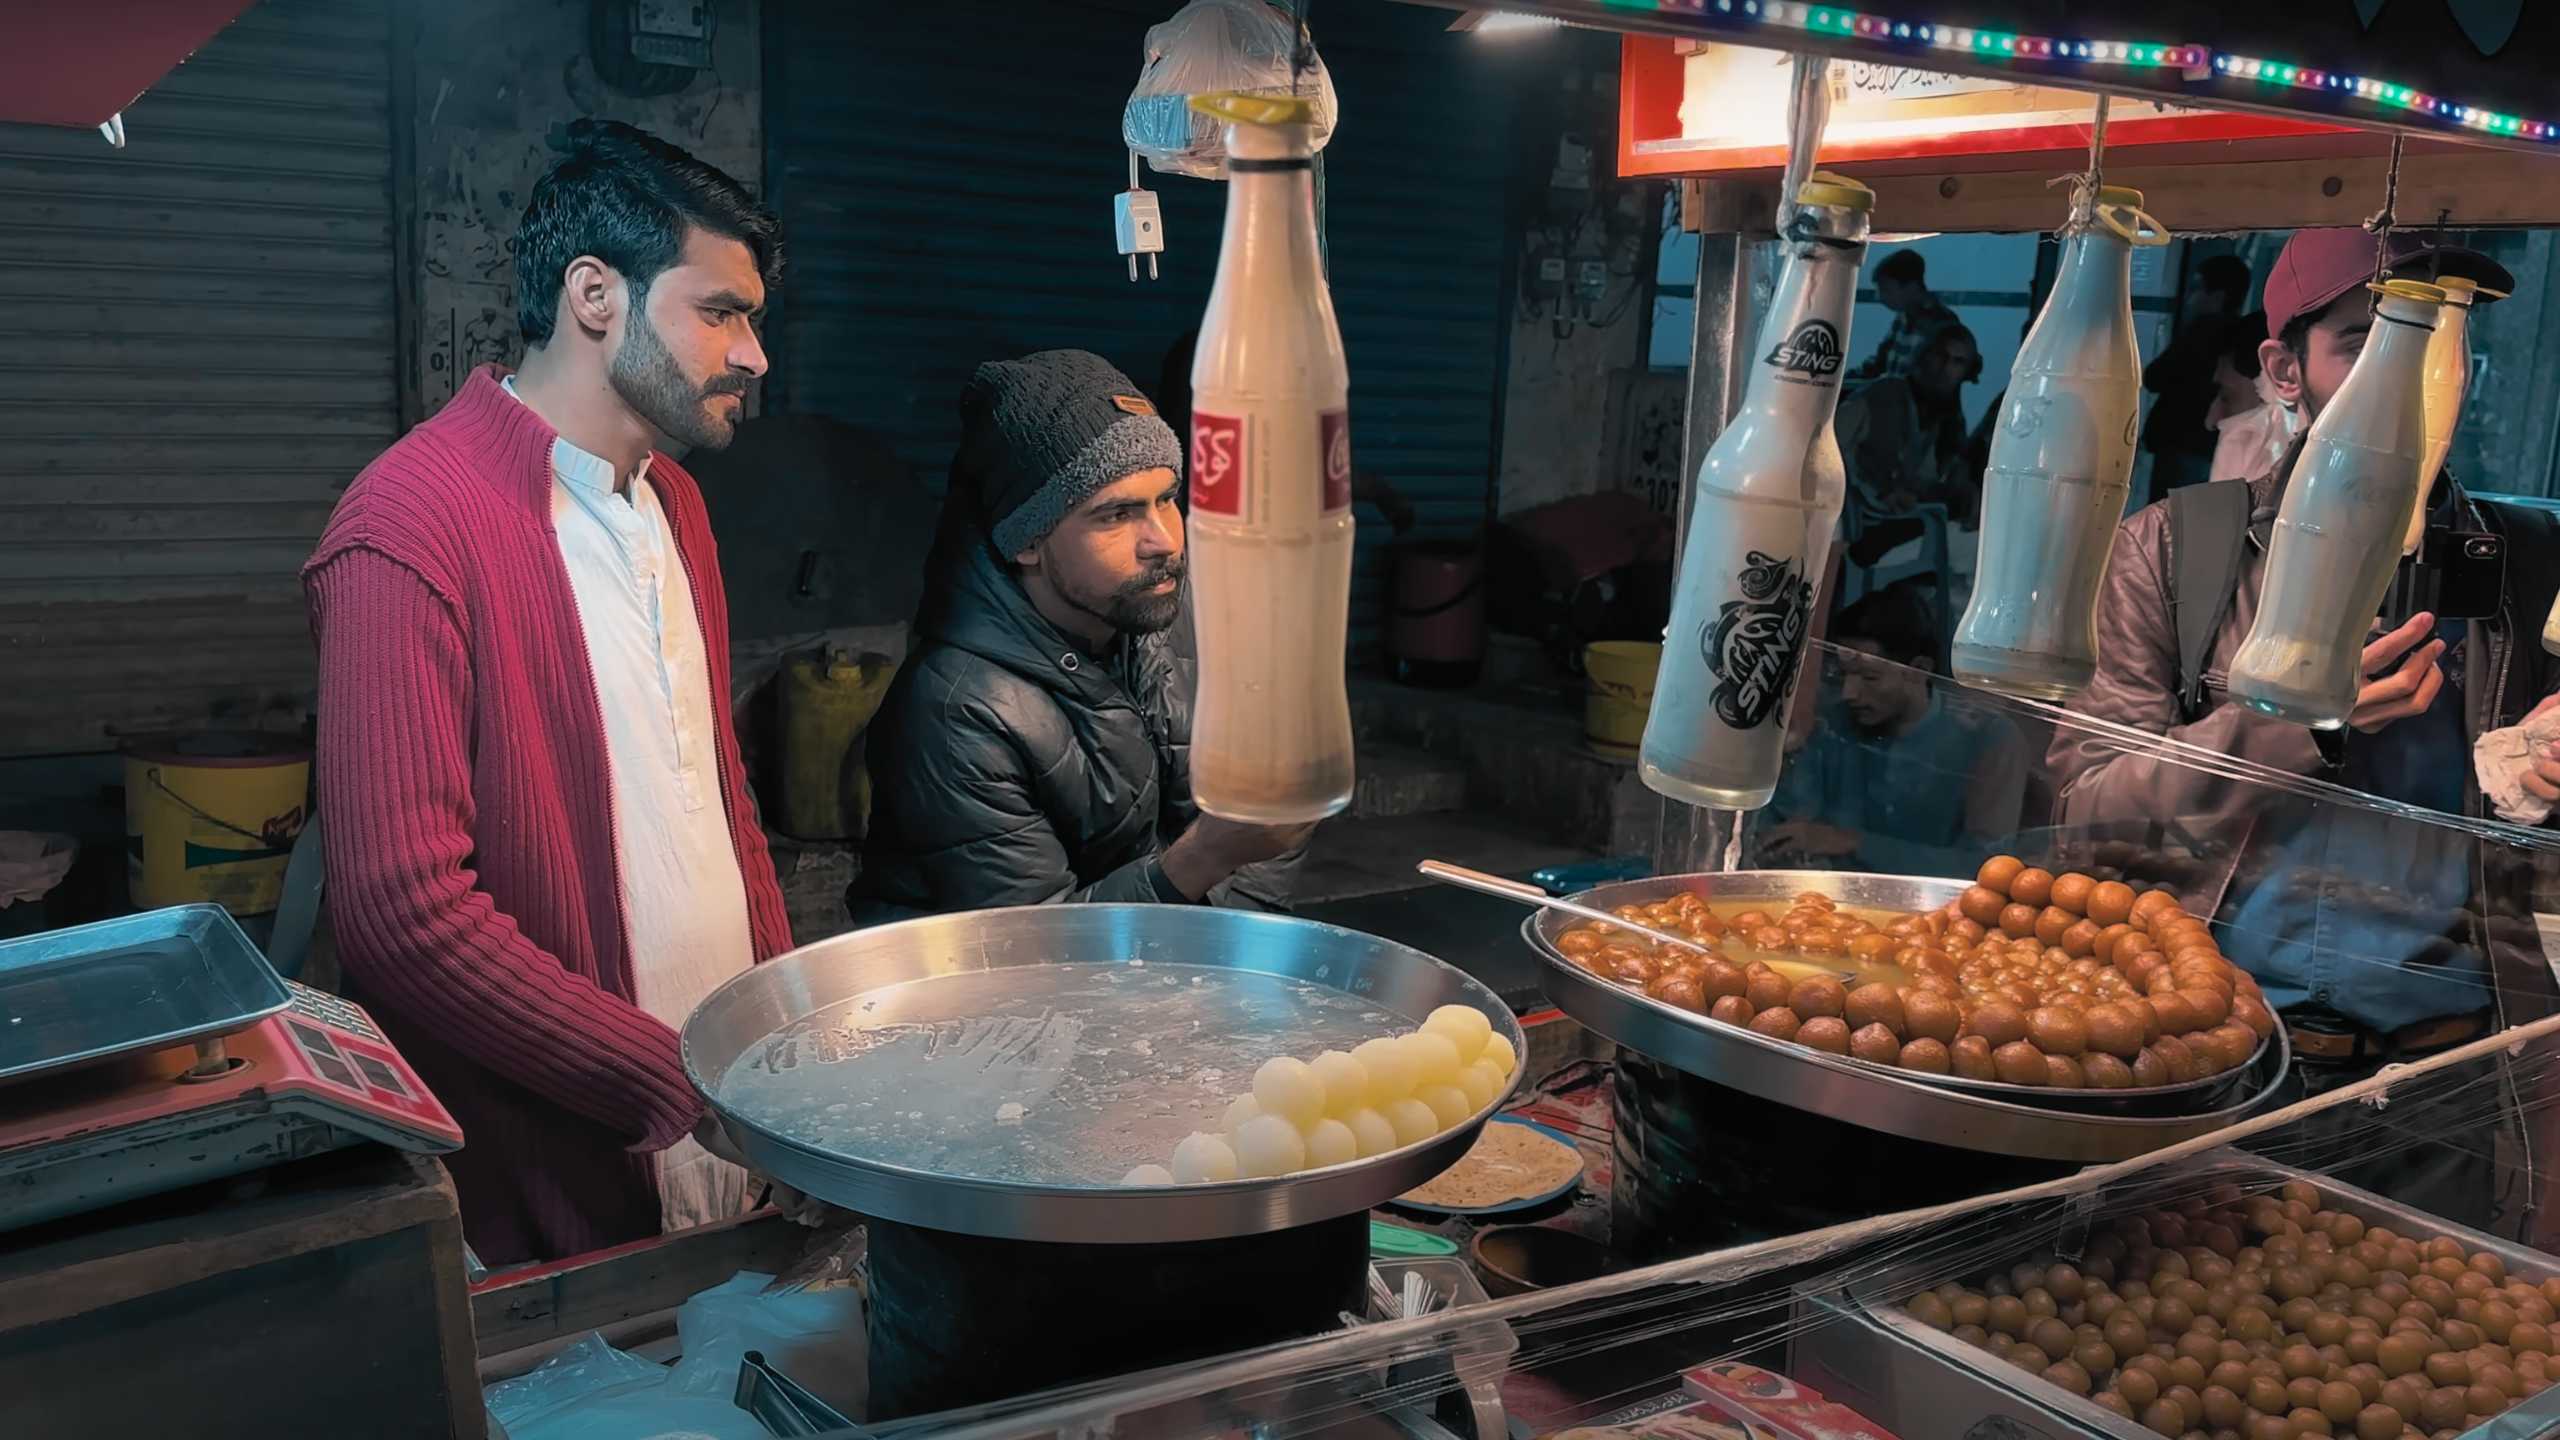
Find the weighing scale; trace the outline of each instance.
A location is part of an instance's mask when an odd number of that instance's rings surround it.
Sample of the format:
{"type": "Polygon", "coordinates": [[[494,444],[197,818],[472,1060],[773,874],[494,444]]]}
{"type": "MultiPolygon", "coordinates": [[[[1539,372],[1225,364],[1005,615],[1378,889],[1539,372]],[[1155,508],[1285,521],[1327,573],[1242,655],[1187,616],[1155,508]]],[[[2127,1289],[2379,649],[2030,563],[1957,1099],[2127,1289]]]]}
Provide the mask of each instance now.
{"type": "Polygon", "coordinates": [[[440,1154],[460,1148],[462,1131],[360,1007],[278,976],[224,909],[200,903],[0,942],[0,1232],[372,1141],[417,1153],[440,1154]]]}

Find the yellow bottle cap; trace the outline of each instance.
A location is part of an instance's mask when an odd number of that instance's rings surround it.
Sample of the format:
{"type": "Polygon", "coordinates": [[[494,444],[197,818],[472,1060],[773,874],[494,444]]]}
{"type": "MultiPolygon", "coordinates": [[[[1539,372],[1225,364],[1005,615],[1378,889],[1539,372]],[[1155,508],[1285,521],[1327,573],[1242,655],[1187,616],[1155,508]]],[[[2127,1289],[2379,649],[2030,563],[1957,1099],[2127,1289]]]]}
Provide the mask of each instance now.
{"type": "Polygon", "coordinates": [[[2388,298],[2395,298],[2439,306],[2446,301],[2446,291],[2437,285],[2409,279],[2389,279],[2368,287],[2376,293],[2388,298]]]}
{"type": "Polygon", "coordinates": [[[1205,93],[1192,96],[1189,103],[1191,109],[1226,121],[1263,125],[1304,124],[1313,122],[1313,105],[1305,98],[1229,91],[1205,93]]]}
{"type": "Polygon", "coordinates": [[[1853,179],[1828,171],[1815,171],[1800,189],[1797,197],[1798,205],[1825,205],[1863,211],[1871,210],[1875,201],[1874,191],[1853,179]]]}
{"type": "Polygon", "coordinates": [[[2101,186],[2097,192],[2096,203],[2102,205],[2114,205],[2139,209],[2144,203],[2144,193],[2135,188],[2122,186],[2101,186]]]}

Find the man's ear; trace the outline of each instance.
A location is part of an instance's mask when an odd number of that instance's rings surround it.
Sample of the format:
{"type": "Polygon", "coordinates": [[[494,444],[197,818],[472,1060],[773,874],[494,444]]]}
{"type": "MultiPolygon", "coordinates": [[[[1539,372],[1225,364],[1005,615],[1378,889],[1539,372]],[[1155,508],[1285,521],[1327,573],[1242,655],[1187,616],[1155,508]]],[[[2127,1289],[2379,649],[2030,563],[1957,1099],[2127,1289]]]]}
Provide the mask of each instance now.
{"type": "Polygon", "coordinates": [[[1034,569],[1039,567],[1041,556],[1040,550],[1035,546],[1018,551],[1012,557],[1013,563],[1021,568],[1034,569]]]}
{"type": "Polygon", "coordinates": [[[2298,408],[2303,404],[2303,366],[2291,350],[2278,340],[2271,339],[2260,343],[2258,354],[2261,367],[2271,390],[2287,405],[2298,408]]]}
{"type": "Polygon", "coordinates": [[[593,255],[582,255],[570,262],[564,273],[561,303],[564,318],[583,331],[600,336],[606,332],[622,303],[625,291],[617,271],[593,255]]]}

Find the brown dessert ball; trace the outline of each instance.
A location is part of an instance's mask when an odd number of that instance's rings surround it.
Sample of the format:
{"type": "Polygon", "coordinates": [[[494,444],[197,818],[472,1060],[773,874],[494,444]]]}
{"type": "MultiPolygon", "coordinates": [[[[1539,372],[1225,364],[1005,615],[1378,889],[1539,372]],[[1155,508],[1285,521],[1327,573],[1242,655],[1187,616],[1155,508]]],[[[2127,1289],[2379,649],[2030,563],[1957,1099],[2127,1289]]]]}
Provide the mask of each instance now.
{"type": "Polygon", "coordinates": [[[1820,1017],[1840,1018],[1845,1014],[1847,992],[1841,981],[1831,976],[1821,975],[1798,980],[1792,987],[1787,1005],[1805,1019],[1820,1017]]]}
{"type": "Polygon", "coordinates": [[[2087,914],[2091,896],[2097,883],[2088,875],[2074,871],[2057,876],[2051,883],[2049,903],[2081,917],[2087,914]]]}
{"type": "Polygon", "coordinates": [[[1968,888],[1958,899],[1958,910],[1962,917],[1986,928],[1998,925],[2000,915],[2009,903],[2006,896],[1999,891],[1984,885],[1977,884],[1968,888]]]}
{"type": "Polygon", "coordinates": [[[1795,1033],[1797,1042],[1810,1048],[1833,1054],[1848,1054],[1850,1033],[1846,1023],[1836,1016],[1816,1016],[1802,1020],[1795,1033]]]}
{"type": "Polygon", "coordinates": [[[1973,1080],[1988,1081],[1999,1079],[1990,1043],[1980,1035],[1968,1035],[1960,1038],[1949,1047],[1952,1073],[1959,1077],[1973,1080]]]}
{"type": "Polygon", "coordinates": [[[1699,966],[1699,977],[1702,991],[1712,1000],[1726,996],[1744,996],[1747,992],[1747,980],[1742,969],[1724,958],[1708,958],[1699,966]]]}
{"type": "Polygon", "coordinates": [[[2048,905],[2038,912],[2033,932],[2040,945],[2058,948],[2062,938],[2080,919],[2074,913],[2054,905],[2048,905]]]}
{"type": "Polygon", "coordinates": [[[1848,1053],[1856,1059],[1877,1065],[1897,1065],[1901,1059],[1903,1044],[1889,1027],[1878,1023],[1860,1027],[1849,1034],[1848,1053]]]}
{"type": "Polygon", "coordinates": [[[1746,968],[1746,996],[1755,1012],[1785,1006],[1792,987],[1784,975],[1762,962],[1756,961],[1746,968]]]}
{"type": "Polygon", "coordinates": [[[2104,926],[2112,926],[2128,921],[2133,912],[2137,897],[2131,887],[2119,881],[2102,881],[2091,888],[2086,910],[2088,917],[2104,926]]]}
{"type": "Polygon", "coordinates": [[[1653,998],[1687,1011],[1704,1013],[1707,1007],[1700,981],[1693,972],[1681,971],[1660,977],[1646,987],[1646,993],[1653,998]]]}
{"type": "Polygon", "coordinates": [[[1977,883],[2004,896],[2009,893],[2012,882],[2026,868],[2024,862],[2014,855],[1995,855],[1984,862],[1977,872],[1977,883]]]}
{"type": "Polygon", "coordinates": [[[1999,929],[2009,937],[2017,938],[2028,937],[2034,933],[2040,910],[2034,906],[2014,902],[2004,907],[1999,918],[1999,929]]]}
{"type": "Polygon", "coordinates": [[[1901,1047],[1897,1063],[1903,1068],[1922,1073],[1942,1075],[1951,1073],[1952,1058],[1946,1044],[1936,1039],[1920,1038],[1904,1043],[1901,1047]]]}
{"type": "Polygon", "coordinates": [[[2010,1084],[2041,1087],[2050,1084],[2051,1073],[2044,1054],[2030,1043],[2022,1040],[2000,1046],[1994,1051],[1993,1059],[1999,1079],[2010,1084]]]}
{"type": "Polygon", "coordinates": [[[1881,1024],[1899,1037],[1907,1029],[1907,1009],[1900,989],[1889,984],[1871,981],[1846,992],[1844,1014],[1854,1030],[1881,1024]]]}
{"type": "Polygon", "coordinates": [[[1914,1039],[1924,1039],[1951,1044],[1962,1030],[1962,1016],[1957,1004],[1946,996],[1929,992],[1914,992],[1902,996],[1906,1031],[1914,1039]]]}
{"type": "Polygon", "coordinates": [[[1708,1013],[1712,1019],[1737,1026],[1748,1025],[1754,1014],[1748,1000],[1739,995],[1724,995],[1713,1001],[1708,1013]]]}
{"type": "Polygon", "coordinates": [[[1757,1012],[1748,1024],[1752,1031],[1780,1040],[1794,1040],[1801,1026],[1801,1022],[1795,1012],[1783,1006],[1775,1006],[1757,1012]]]}
{"type": "Polygon", "coordinates": [[[2126,1062],[2114,1055],[2102,1052],[2093,1052],[2082,1056],[2080,1062],[2089,1087],[2106,1089],[2122,1089],[2131,1087],[2134,1083],[2133,1071],[2126,1062]]]}
{"type": "Polygon", "coordinates": [[[2024,1039],[2027,1034],[2027,1018],[2020,1006],[2005,1000],[1996,1000],[1977,1005],[1965,1015],[1965,1033],[1980,1036],[1995,1048],[2024,1039]]]}
{"type": "Polygon", "coordinates": [[[2018,872],[2005,890],[2013,902],[2040,909],[2049,903],[2054,879],[2051,873],[2040,868],[2029,867],[2018,872]]]}
{"type": "Polygon", "coordinates": [[[2081,1056],[2088,1048],[2089,1028],[2082,1014],[2057,1006],[2045,1006],[2035,1010],[2027,1016],[2027,1037],[2036,1047],[2049,1055],[2071,1057],[2081,1056]]]}
{"type": "Polygon", "coordinates": [[[2144,1043],[2144,1026],[2142,1020],[2124,1003],[2110,1002],[2090,1007],[2083,1015],[2086,1047],[2126,1060],[2138,1055],[2144,1043]]]}
{"type": "Polygon", "coordinates": [[[2101,927],[2092,920],[2082,919],[2074,923],[2064,931],[2058,943],[2066,953],[2076,959],[2092,956],[2098,938],[2103,932],[2101,927]]]}

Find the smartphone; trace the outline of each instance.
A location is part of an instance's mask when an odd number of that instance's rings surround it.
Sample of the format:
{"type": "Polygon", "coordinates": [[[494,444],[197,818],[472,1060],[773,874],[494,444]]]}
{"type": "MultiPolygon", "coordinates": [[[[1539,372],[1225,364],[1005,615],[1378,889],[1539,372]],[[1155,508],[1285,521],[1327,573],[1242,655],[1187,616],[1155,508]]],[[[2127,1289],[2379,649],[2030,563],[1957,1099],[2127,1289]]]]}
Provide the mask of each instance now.
{"type": "Polygon", "coordinates": [[[2503,599],[2506,564],[2504,537],[2494,532],[2429,527],[2424,531],[2417,555],[2401,558],[2380,615],[2383,630],[2393,629],[2423,611],[2441,619],[2479,619],[2497,615],[2503,599]]]}

